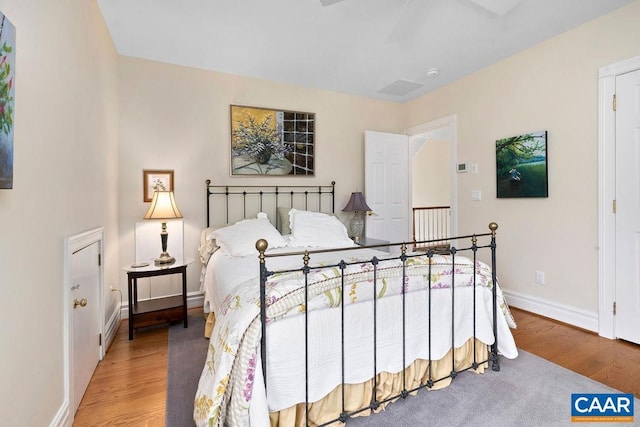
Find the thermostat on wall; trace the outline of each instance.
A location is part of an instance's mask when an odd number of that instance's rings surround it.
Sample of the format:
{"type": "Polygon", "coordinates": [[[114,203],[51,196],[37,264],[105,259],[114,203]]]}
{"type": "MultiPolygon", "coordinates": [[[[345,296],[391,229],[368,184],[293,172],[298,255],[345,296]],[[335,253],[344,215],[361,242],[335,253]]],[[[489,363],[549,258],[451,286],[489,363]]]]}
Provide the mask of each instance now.
{"type": "Polygon", "coordinates": [[[457,171],[458,173],[467,172],[467,164],[466,162],[464,163],[459,163],[457,166],[457,171]]]}

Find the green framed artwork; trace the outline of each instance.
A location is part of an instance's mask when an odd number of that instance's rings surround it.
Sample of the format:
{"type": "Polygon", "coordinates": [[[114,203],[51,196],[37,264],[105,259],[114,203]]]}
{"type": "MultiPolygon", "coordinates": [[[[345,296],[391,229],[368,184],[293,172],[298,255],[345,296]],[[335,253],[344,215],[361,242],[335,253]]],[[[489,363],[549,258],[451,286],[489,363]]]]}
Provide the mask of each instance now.
{"type": "Polygon", "coordinates": [[[540,131],[497,140],[496,147],[497,198],[509,198],[548,197],[548,173],[547,150],[547,131],[540,131]]]}
{"type": "Polygon", "coordinates": [[[231,105],[230,109],[231,127],[231,176],[241,175],[313,176],[315,172],[315,114],[311,113],[254,107],[231,105]]]}
{"type": "Polygon", "coordinates": [[[0,12],[0,189],[9,189],[13,188],[13,146],[14,134],[13,130],[14,106],[15,80],[15,48],[16,32],[15,28],[2,12],[0,12]]]}

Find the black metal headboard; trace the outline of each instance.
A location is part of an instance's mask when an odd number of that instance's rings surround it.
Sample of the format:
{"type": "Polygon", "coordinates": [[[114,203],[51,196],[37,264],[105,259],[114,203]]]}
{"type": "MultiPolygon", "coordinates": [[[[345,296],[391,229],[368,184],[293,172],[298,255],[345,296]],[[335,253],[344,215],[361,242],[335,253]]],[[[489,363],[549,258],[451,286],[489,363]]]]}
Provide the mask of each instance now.
{"type": "Polygon", "coordinates": [[[277,211],[278,207],[285,207],[329,213],[335,213],[335,180],[329,185],[221,185],[212,184],[210,179],[206,179],[206,204],[207,212],[206,216],[207,226],[225,224],[252,216],[260,212],[266,212],[270,219],[279,228],[277,211]],[[217,200],[222,203],[212,202],[212,197],[217,200]],[[217,222],[211,222],[214,217],[217,222]]]}

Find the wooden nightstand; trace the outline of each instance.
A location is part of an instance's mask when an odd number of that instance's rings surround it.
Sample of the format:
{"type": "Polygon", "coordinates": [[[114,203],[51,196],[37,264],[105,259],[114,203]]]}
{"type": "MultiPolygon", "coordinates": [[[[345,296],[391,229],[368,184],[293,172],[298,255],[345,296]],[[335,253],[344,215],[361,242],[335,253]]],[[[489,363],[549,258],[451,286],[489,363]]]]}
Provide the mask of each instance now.
{"type": "Polygon", "coordinates": [[[188,328],[187,311],[187,279],[186,270],[188,265],[194,261],[193,259],[178,260],[170,265],[157,265],[151,264],[141,267],[124,266],[123,270],[127,272],[128,286],[129,341],[133,339],[134,328],[178,320],[183,320],[184,328],[188,328]],[[182,278],[182,294],[147,300],[138,302],[137,293],[137,279],[147,277],[166,275],[181,274],[182,278]]]}

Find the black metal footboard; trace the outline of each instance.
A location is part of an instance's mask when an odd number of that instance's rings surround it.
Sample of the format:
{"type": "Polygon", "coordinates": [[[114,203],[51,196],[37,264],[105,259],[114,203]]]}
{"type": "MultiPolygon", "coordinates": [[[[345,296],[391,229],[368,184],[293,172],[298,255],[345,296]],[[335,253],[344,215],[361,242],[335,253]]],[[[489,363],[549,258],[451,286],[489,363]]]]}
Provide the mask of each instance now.
{"type": "MultiPolygon", "coordinates": [[[[265,387],[268,393],[267,373],[268,365],[267,343],[268,337],[267,294],[266,285],[269,278],[276,273],[300,272],[303,278],[304,294],[305,396],[305,414],[306,426],[310,425],[309,412],[309,334],[314,332],[309,327],[308,293],[310,273],[318,269],[334,268],[340,271],[339,280],[341,328],[341,346],[342,410],[337,418],[326,421],[319,425],[327,425],[337,422],[346,423],[352,417],[364,411],[375,410],[382,405],[424,388],[430,389],[443,380],[456,378],[458,374],[467,370],[476,369],[488,363],[495,372],[500,370],[498,354],[498,302],[496,268],[496,231],[499,226],[495,223],[490,223],[488,233],[451,238],[452,245],[447,252],[451,261],[451,344],[450,353],[452,369],[447,376],[435,379],[432,367],[432,291],[432,259],[436,255],[432,249],[421,253],[407,251],[408,243],[400,243],[387,245],[399,249],[399,253],[381,259],[375,256],[368,260],[358,260],[358,264],[369,263],[372,276],[373,296],[371,301],[373,312],[373,347],[372,398],[369,405],[353,411],[346,411],[345,380],[345,301],[345,270],[356,262],[340,261],[334,265],[311,266],[310,261],[317,252],[345,251],[345,248],[325,251],[307,251],[298,253],[302,258],[303,265],[301,269],[274,272],[268,270],[268,259],[273,257],[290,256],[295,254],[266,254],[268,243],[264,240],[260,240],[255,244],[259,252],[260,268],[260,281],[261,359],[265,387]],[[428,380],[420,383],[416,388],[407,386],[406,340],[407,320],[406,315],[407,299],[412,296],[406,293],[403,285],[400,295],[402,314],[402,348],[397,350],[402,352],[402,389],[392,396],[378,396],[378,389],[378,300],[379,272],[382,265],[389,260],[400,261],[402,284],[408,282],[407,269],[412,259],[418,257],[428,257],[428,284],[424,290],[427,294],[428,336],[423,338],[428,339],[428,380]],[[473,362],[469,365],[457,370],[455,359],[455,343],[456,285],[456,258],[463,255],[473,261],[472,282],[472,311],[469,315],[473,316],[473,362]],[[488,358],[477,361],[476,345],[484,345],[476,342],[476,279],[478,275],[478,254],[479,250],[489,250],[490,254],[493,336],[494,340],[487,350],[488,358]],[[462,247],[455,247],[453,242],[461,242],[462,247]],[[479,239],[489,243],[479,245],[479,239]]],[[[428,248],[430,241],[411,242],[411,248],[418,244],[424,244],[428,248]]],[[[375,245],[368,248],[379,248],[386,245],[375,245]]],[[[490,258],[487,253],[483,259],[490,258]]],[[[356,250],[361,248],[349,248],[356,250]]]]}

